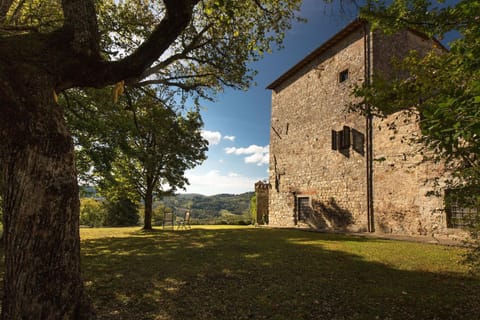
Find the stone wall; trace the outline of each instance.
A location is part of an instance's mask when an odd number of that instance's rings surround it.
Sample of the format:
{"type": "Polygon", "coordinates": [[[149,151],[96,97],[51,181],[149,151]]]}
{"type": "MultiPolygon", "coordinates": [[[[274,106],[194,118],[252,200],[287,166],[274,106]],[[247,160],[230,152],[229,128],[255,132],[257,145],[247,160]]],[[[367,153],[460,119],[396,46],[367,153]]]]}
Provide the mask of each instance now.
{"type": "Polygon", "coordinates": [[[432,195],[438,190],[442,196],[443,191],[434,186],[436,182],[441,182],[445,173],[442,164],[425,161],[423,153],[428,151],[415,141],[420,134],[416,120],[416,116],[405,112],[399,112],[389,116],[385,119],[374,119],[374,201],[375,223],[377,231],[385,233],[396,233],[414,235],[429,235],[446,232],[445,213],[443,209],[443,197],[432,195]]]}
{"type": "MultiPolygon", "coordinates": [[[[345,125],[365,140],[366,117],[346,111],[346,106],[353,101],[351,94],[353,86],[364,82],[365,66],[364,33],[361,27],[349,34],[304,66],[284,82],[278,85],[272,93],[272,116],[271,121],[269,182],[271,186],[269,197],[269,223],[274,226],[296,226],[335,230],[367,231],[367,186],[365,146],[343,150],[332,150],[332,130],[341,131],[345,125]],[[339,73],[348,69],[349,76],[347,81],[339,82],[339,73]],[[303,209],[308,201],[309,210],[303,209]]],[[[418,235],[446,235],[457,232],[447,229],[442,197],[427,196],[434,188],[435,182],[441,182],[444,171],[442,165],[424,161],[420,151],[421,146],[410,141],[420,133],[414,114],[398,113],[390,115],[385,119],[374,119],[373,125],[374,191],[374,219],[376,232],[418,235]]],[[[372,53],[374,73],[393,76],[390,57],[405,54],[410,49],[426,49],[431,47],[431,43],[415,33],[406,31],[390,37],[377,33],[372,34],[372,53]]]]}
{"type": "MultiPolygon", "coordinates": [[[[384,120],[375,118],[373,128],[374,188],[374,202],[375,224],[377,232],[416,235],[428,235],[437,236],[456,235],[465,236],[461,230],[448,230],[446,220],[443,197],[444,191],[442,187],[448,174],[442,164],[424,160],[429,151],[422,145],[418,143],[420,132],[418,125],[418,115],[414,112],[398,112],[387,116],[384,120]]],[[[404,31],[388,36],[376,31],[373,36],[372,50],[374,74],[389,77],[403,75],[392,68],[392,61],[406,55],[411,50],[415,50],[421,54],[425,53],[433,48],[437,48],[442,53],[436,43],[414,32],[404,31]]]]}
{"type": "Polygon", "coordinates": [[[269,204],[269,196],[270,184],[260,181],[255,183],[256,205],[256,209],[257,215],[255,223],[258,224],[268,224],[268,220],[269,210],[268,206],[269,204]]]}
{"type": "Polygon", "coordinates": [[[359,115],[346,112],[345,107],[351,99],[350,93],[354,84],[363,81],[364,69],[363,31],[359,29],[348,36],[306,66],[272,93],[272,116],[270,142],[270,168],[269,181],[271,185],[269,204],[271,225],[283,226],[306,225],[317,228],[323,228],[364,230],[366,225],[365,181],[366,167],[364,155],[352,150],[342,153],[332,149],[332,130],[340,131],[346,125],[365,135],[365,119],[359,115]],[[308,196],[311,200],[312,214],[304,221],[297,221],[295,198],[308,196]],[[345,82],[339,83],[339,73],[348,69],[349,77],[345,82]]]}

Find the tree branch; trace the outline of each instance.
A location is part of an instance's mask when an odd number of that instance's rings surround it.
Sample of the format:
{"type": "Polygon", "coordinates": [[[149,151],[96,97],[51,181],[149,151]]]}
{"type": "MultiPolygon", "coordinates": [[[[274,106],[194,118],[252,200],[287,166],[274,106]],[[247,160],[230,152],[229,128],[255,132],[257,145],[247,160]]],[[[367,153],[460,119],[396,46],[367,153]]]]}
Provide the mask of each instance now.
{"type": "Polygon", "coordinates": [[[95,6],[93,0],[62,0],[62,7],[64,15],[64,31],[71,33],[72,39],[71,45],[75,53],[90,57],[99,58],[99,47],[100,39],[95,6]]]}
{"type": "Polygon", "coordinates": [[[274,12],[267,9],[264,7],[263,6],[260,2],[259,0],[254,0],[255,4],[263,11],[267,14],[271,14],[274,12]]]}
{"type": "Polygon", "coordinates": [[[6,16],[10,8],[14,1],[15,0],[0,0],[0,24],[2,24],[5,22],[6,18],[6,16]]]}
{"type": "Polygon", "coordinates": [[[192,18],[193,8],[200,0],[164,0],[166,8],[166,14],[164,18],[151,35],[134,53],[120,61],[112,63],[112,73],[124,74],[123,79],[139,76],[146,69],[152,65],[177,38],[189,24],[192,18]]]}
{"type": "MultiPolygon", "coordinates": [[[[185,29],[191,21],[194,6],[201,0],[163,0],[166,8],[165,16],[149,37],[130,55],[119,61],[107,62],[95,57],[86,61],[78,61],[82,64],[72,64],[62,72],[62,76],[61,83],[57,84],[57,89],[62,90],[75,86],[84,87],[101,87],[133,78],[137,78],[161,56],[185,29]]],[[[92,26],[88,24],[83,27],[73,29],[80,35],[92,26]]],[[[84,0],[61,0],[65,3],[77,4],[84,0]]],[[[77,18],[72,18],[70,13],[70,22],[65,24],[70,27],[73,21],[77,21],[77,18]]],[[[84,1],[92,4],[92,0],[84,1]]]]}
{"type": "Polygon", "coordinates": [[[210,24],[204,28],[191,40],[190,44],[186,46],[182,52],[173,55],[169,57],[165,60],[160,62],[156,65],[144,71],[141,77],[142,79],[147,77],[153,74],[158,72],[174,62],[181,59],[187,58],[189,53],[195,50],[203,47],[207,45],[211,40],[204,42],[200,42],[204,34],[211,28],[211,24],[210,24]]]}

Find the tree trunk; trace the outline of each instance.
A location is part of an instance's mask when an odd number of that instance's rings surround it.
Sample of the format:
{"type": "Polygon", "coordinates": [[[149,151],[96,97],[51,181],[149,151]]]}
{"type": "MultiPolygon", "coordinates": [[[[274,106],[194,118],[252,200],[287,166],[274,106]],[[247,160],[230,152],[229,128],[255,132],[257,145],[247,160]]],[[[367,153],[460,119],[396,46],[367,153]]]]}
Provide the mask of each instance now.
{"type": "Polygon", "coordinates": [[[4,205],[4,229],[5,265],[2,319],[94,319],[94,314],[85,296],[80,273],[79,202],[79,192],[77,183],[72,139],[66,127],[62,111],[54,101],[53,80],[45,70],[28,67],[16,63],[15,70],[6,65],[0,66],[0,161],[2,165],[2,190],[4,205]]]}
{"type": "Polygon", "coordinates": [[[144,230],[152,230],[152,222],[153,202],[153,188],[149,186],[148,185],[145,195],[145,200],[144,198],[145,203],[144,216],[144,230]]]}

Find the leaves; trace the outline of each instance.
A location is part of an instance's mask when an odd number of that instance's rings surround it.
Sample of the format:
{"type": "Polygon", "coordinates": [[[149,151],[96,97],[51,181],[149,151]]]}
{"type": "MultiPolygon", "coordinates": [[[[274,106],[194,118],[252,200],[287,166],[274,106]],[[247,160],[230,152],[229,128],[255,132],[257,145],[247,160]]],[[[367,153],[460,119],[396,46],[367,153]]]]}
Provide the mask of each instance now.
{"type": "Polygon", "coordinates": [[[106,191],[110,189],[117,190],[126,198],[134,200],[139,197],[145,198],[148,189],[153,189],[158,195],[184,187],[188,182],[184,176],[184,172],[202,162],[206,158],[207,142],[201,135],[200,131],[203,125],[200,115],[196,110],[174,112],[175,104],[173,93],[166,90],[160,91],[145,88],[145,91],[128,91],[125,98],[116,103],[112,103],[106,90],[103,96],[96,91],[88,91],[88,95],[82,96],[82,91],[72,92],[75,96],[70,95],[70,104],[67,108],[67,116],[78,145],[77,149],[79,164],[87,180],[98,184],[106,191]]]}
{"type": "MultiPolygon", "coordinates": [[[[383,79],[377,76],[370,87],[357,88],[356,95],[363,97],[363,102],[371,106],[376,114],[385,114],[414,107],[420,113],[421,142],[434,151],[433,155],[436,160],[442,160],[458,179],[454,179],[449,187],[454,188],[476,184],[480,175],[480,94],[480,26],[478,22],[480,15],[480,1],[459,1],[450,6],[435,1],[415,0],[396,0],[391,5],[377,4],[372,1],[362,11],[364,16],[372,21],[374,25],[391,32],[407,27],[423,31],[428,35],[436,35],[441,38],[447,33],[454,31],[459,33],[459,37],[450,43],[451,50],[446,52],[434,47],[430,52],[422,53],[413,51],[396,64],[398,77],[383,79]]],[[[361,110],[361,106],[353,106],[354,109],[361,110]]]]}
{"type": "MultiPolygon", "coordinates": [[[[440,51],[435,47],[429,52],[422,54],[413,51],[402,61],[397,64],[397,74],[404,76],[382,79],[377,76],[370,87],[356,88],[356,95],[363,98],[362,104],[350,106],[356,110],[365,112],[364,103],[372,107],[375,113],[379,115],[406,109],[415,108],[420,115],[419,124],[422,135],[418,140],[431,150],[428,155],[434,160],[442,162],[448,171],[443,188],[447,190],[445,199],[447,205],[454,203],[459,206],[480,209],[480,128],[480,0],[461,0],[447,6],[440,1],[412,0],[396,0],[389,6],[371,1],[362,11],[365,17],[371,21],[373,25],[391,32],[407,27],[419,30],[430,36],[435,35],[440,38],[449,33],[455,32],[459,36],[449,44],[451,51],[440,51]]],[[[480,244],[479,237],[480,224],[477,220],[471,231],[473,245],[467,260],[478,272],[480,264],[479,253],[480,244]]]]}

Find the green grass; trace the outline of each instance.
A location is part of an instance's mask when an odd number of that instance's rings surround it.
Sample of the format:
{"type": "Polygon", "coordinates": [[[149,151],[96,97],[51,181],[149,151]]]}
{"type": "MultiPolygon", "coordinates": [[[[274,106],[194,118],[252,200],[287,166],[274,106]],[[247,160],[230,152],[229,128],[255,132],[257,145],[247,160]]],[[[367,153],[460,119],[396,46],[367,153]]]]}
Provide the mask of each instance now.
{"type": "Polygon", "coordinates": [[[95,305],[100,319],[403,319],[480,319],[480,279],[468,275],[466,268],[460,263],[464,249],[434,245],[280,229],[258,229],[246,227],[218,226],[214,227],[196,227],[188,231],[157,231],[146,233],[133,228],[82,229],[83,272],[87,290],[95,305]]]}

